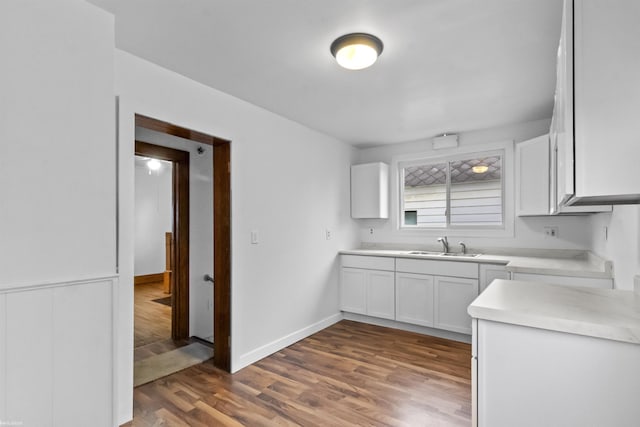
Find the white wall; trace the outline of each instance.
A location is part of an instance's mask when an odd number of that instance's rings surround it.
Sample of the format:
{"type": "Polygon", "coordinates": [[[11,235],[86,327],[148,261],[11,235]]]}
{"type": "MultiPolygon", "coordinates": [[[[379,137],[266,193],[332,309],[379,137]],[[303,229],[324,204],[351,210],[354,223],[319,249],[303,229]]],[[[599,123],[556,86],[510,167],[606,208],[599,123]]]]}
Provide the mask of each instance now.
{"type": "Polygon", "coordinates": [[[172,232],[173,217],[172,206],[172,162],[161,161],[161,169],[150,173],[145,163],[138,161],[135,168],[135,237],[134,272],[135,276],[161,273],[166,270],[165,232],[172,232]]]}
{"type": "Polygon", "coordinates": [[[113,32],[111,15],[91,5],[72,0],[58,2],[22,1],[3,1],[0,11],[0,51],[3,55],[0,112],[0,224],[0,284],[73,279],[82,276],[113,274],[115,270],[115,138],[114,134],[115,106],[113,95],[113,32]]]}
{"type": "Polygon", "coordinates": [[[615,288],[620,289],[632,290],[634,276],[640,273],[640,207],[636,205],[616,205],[611,213],[601,213],[590,217],[590,228],[584,231],[592,236],[592,249],[596,254],[613,261],[615,288]]]}
{"type": "MultiPolygon", "coordinates": [[[[471,250],[475,248],[538,248],[561,249],[589,249],[591,242],[590,235],[584,231],[589,228],[589,218],[585,216],[557,217],[515,217],[514,236],[469,237],[464,231],[430,232],[396,230],[391,220],[357,220],[360,240],[366,243],[378,243],[407,244],[417,246],[429,246],[438,247],[436,237],[442,233],[453,237],[449,242],[455,244],[459,240],[464,240],[471,250]],[[559,238],[551,238],[544,235],[543,226],[557,226],[559,230],[559,238]],[[374,228],[373,234],[369,233],[371,228],[374,228]]],[[[458,133],[460,149],[477,148],[481,152],[484,146],[505,141],[521,142],[548,132],[550,120],[541,120],[497,128],[458,133]]],[[[356,157],[357,163],[381,161],[392,165],[393,156],[420,155],[439,155],[440,151],[432,150],[430,140],[425,140],[358,150],[356,157]]],[[[392,198],[390,209],[397,209],[398,202],[392,198]]],[[[396,170],[390,170],[390,175],[395,174],[396,170]]]]}
{"type": "Polygon", "coordinates": [[[337,250],[357,246],[357,238],[349,210],[349,173],[353,149],[347,145],[262,109],[217,91],[124,52],[116,50],[116,90],[120,98],[119,132],[120,150],[120,260],[122,285],[118,368],[119,420],[124,422],[131,417],[133,319],[132,315],[133,239],[133,142],[135,134],[134,114],[138,113],[231,140],[232,242],[232,370],[236,370],[339,319],[337,250]],[[259,231],[260,244],[252,245],[250,239],[251,230],[259,231]],[[332,230],[332,240],[325,240],[325,228],[332,230]]]}
{"type": "Polygon", "coordinates": [[[190,171],[189,184],[190,221],[189,240],[189,323],[190,335],[199,337],[204,339],[213,336],[213,288],[211,283],[203,280],[205,274],[213,274],[213,152],[211,147],[188,140],[157,132],[137,127],[135,131],[136,140],[189,152],[190,171]],[[205,151],[201,154],[197,151],[200,146],[205,151]]]}
{"type": "Polygon", "coordinates": [[[113,16],[80,0],[39,1],[33,0],[6,0],[0,3],[0,53],[2,60],[0,87],[0,358],[0,421],[7,423],[11,421],[27,426],[110,426],[114,425],[113,362],[114,351],[113,302],[117,295],[116,250],[115,102],[113,92],[113,16]]]}

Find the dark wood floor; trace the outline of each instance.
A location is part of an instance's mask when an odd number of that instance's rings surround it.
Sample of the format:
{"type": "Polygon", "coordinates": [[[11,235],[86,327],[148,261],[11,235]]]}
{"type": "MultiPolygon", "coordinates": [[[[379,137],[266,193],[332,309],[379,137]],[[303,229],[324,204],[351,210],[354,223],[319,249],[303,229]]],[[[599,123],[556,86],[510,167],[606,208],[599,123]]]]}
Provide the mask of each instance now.
{"type": "Polygon", "coordinates": [[[163,286],[162,282],[136,284],[134,287],[134,346],[136,348],[171,338],[171,307],[152,301],[155,299],[167,297],[162,290],[163,286]]]}
{"type": "Polygon", "coordinates": [[[204,426],[227,425],[269,426],[275,425],[334,426],[356,425],[361,426],[469,426],[471,409],[470,364],[470,345],[422,335],[348,321],[343,321],[233,374],[220,371],[207,362],[134,389],[134,426],[204,426]]]}
{"type": "Polygon", "coordinates": [[[134,286],[134,361],[138,361],[188,345],[193,340],[171,340],[171,307],[152,301],[155,299],[164,298],[170,295],[163,293],[163,283],[159,282],[138,284],[134,286]]]}

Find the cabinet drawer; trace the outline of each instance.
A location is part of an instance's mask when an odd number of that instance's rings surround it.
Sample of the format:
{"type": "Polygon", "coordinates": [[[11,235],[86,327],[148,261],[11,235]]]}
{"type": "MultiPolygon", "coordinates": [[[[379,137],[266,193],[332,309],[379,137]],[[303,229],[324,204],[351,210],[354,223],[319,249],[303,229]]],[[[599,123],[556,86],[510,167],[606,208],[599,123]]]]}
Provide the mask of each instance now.
{"type": "Polygon", "coordinates": [[[396,271],[420,274],[425,274],[443,276],[461,277],[478,279],[478,264],[474,262],[437,261],[435,260],[422,260],[398,258],[396,261],[396,271]]]}
{"type": "Polygon", "coordinates": [[[530,281],[542,282],[552,284],[570,286],[577,286],[607,289],[613,289],[613,279],[568,276],[543,275],[527,273],[520,273],[514,272],[512,275],[513,280],[530,281]]]}
{"type": "Polygon", "coordinates": [[[368,269],[378,270],[395,271],[395,259],[390,257],[365,256],[351,255],[341,255],[342,266],[346,267],[368,269]]]}

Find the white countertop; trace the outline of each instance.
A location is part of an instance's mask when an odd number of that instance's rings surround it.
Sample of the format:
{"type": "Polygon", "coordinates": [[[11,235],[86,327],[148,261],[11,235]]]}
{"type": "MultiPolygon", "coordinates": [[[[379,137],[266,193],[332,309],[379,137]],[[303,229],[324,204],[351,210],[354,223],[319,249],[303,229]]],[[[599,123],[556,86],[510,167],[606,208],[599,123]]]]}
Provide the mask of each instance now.
{"type": "Polygon", "coordinates": [[[640,294],[630,291],[562,286],[536,282],[496,280],[468,307],[468,313],[474,318],[569,333],[631,343],[640,344],[640,294]]]}
{"type": "Polygon", "coordinates": [[[389,257],[401,258],[426,259],[450,261],[501,264],[506,266],[506,271],[525,273],[580,277],[603,278],[609,279],[613,277],[612,266],[611,262],[590,254],[585,253],[583,256],[567,258],[559,257],[549,257],[514,255],[504,255],[482,254],[476,257],[464,257],[433,255],[419,255],[409,254],[410,250],[364,249],[356,249],[354,250],[341,250],[340,254],[389,257]]]}

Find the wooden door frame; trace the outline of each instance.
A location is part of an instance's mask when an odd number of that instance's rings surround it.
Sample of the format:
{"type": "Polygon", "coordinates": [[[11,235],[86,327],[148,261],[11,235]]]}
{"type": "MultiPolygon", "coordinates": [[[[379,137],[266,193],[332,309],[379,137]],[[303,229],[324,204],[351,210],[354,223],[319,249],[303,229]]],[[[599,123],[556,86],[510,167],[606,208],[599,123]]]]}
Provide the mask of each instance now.
{"type": "Polygon", "coordinates": [[[135,140],[135,154],[172,162],[172,232],[174,237],[173,254],[173,288],[171,294],[172,309],[171,314],[171,338],[176,340],[189,338],[189,159],[189,152],[156,145],[135,140]]]}
{"type": "Polygon", "coordinates": [[[213,191],[214,269],[214,365],[230,373],[231,368],[231,185],[230,141],[145,116],[136,114],[135,119],[136,126],[186,139],[211,146],[213,150],[213,191]]]}

